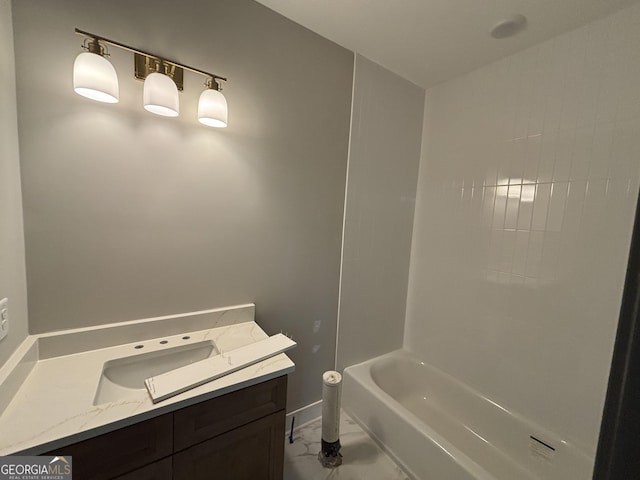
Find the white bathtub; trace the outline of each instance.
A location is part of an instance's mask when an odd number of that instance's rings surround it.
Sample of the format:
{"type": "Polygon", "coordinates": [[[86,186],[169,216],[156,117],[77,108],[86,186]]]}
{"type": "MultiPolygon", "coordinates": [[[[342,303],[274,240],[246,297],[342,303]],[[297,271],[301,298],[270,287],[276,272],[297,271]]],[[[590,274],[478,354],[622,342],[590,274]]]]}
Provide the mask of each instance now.
{"type": "Polygon", "coordinates": [[[344,369],[343,408],[414,478],[425,480],[591,480],[594,459],[563,438],[502,407],[450,376],[424,363],[408,352],[399,350],[344,369]]]}

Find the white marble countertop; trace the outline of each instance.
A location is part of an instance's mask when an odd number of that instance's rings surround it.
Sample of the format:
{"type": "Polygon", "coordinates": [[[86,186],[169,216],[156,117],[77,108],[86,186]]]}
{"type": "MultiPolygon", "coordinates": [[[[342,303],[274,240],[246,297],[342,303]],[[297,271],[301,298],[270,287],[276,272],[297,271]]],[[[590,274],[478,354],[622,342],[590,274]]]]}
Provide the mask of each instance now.
{"type": "Polygon", "coordinates": [[[17,454],[38,454],[110,431],[292,372],[295,365],[285,354],[281,354],[165,400],[154,405],[146,389],[126,389],[118,400],[100,403],[96,396],[105,361],[212,339],[218,350],[228,351],[268,337],[253,320],[254,305],[235,307],[232,315],[223,316],[229,311],[223,309],[198,313],[197,322],[188,316],[162,317],[155,323],[153,319],[92,329],[80,329],[72,332],[26,339],[32,344],[22,350],[33,353],[34,348],[40,350],[37,361],[32,361],[28,368],[19,359],[0,369],[0,389],[3,395],[12,394],[0,416],[0,455],[17,454]],[[141,323],[145,332],[160,333],[152,339],[148,333],[141,340],[73,353],[73,344],[84,338],[87,344],[110,337],[122,339],[132,332],[140,331],[141,323]],[[7,369],[19,370],[21,364],[26,371],[18,384],[7,369]],[[161,335],[167,332],[176,332],[179,324],[200,330],[186,330],[170,335],[161,335]],[[139,344],[145,345],[142,349],[134,349],[139,344]],[[210,328],[199,328],[208,323],[210,328]],[[12,381],[14,391],[10,393],[12,381]]]}

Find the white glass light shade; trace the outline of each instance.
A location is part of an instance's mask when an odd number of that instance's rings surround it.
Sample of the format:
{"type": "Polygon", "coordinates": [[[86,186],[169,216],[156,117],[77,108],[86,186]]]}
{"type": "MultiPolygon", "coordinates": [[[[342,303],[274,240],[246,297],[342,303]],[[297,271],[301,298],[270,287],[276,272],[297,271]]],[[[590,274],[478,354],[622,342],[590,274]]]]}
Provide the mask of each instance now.
{"type": "Polygon", "coordinates": [[[228,114],[227,102],[223,94],[215,89],[205,89],[200,96],[198,106],[198,118],[199,122],[205,125],[213,127],[223,128],[227,126],[228,114]]]}
{"type": "Polygon", "coordinates": [[[95,53],[83,52],[78,55],[74,63],[73,81],[74,91],[78,94],[97,101],[108,103],[117,103],[119,100],[119,88],[117,74],[112,64],[104,57],[95,53]]]}
{"type": "Polygon", "coordinates": [[[143,90],[143,104],[145,109],[152,113],[164,116],[175,117],[179,115],[179,103],[178,90],[174,81],[169,76],[155,72],[148,75],[145,80],[143,90]]]}

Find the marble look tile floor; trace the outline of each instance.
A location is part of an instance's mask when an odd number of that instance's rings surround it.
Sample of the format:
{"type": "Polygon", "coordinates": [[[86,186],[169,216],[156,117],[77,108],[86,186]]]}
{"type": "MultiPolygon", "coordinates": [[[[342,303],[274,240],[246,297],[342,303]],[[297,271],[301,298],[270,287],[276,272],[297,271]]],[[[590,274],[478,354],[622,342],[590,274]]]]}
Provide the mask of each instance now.
{"type": "Polygon", "coordinates": [[[333,469],[323,467],[318,460],[317,455],[321,448],[320,440],[321,436],[321,418],[294,430],[294,441],[291,445],[287,436],[285,440],[285,451],[284,480],[331,480],[335,479],[346,480],[411,480],[346,413],[341,412],[341,428],[340,432],[341,450],[343,457],[343,465],[333,469]]]}

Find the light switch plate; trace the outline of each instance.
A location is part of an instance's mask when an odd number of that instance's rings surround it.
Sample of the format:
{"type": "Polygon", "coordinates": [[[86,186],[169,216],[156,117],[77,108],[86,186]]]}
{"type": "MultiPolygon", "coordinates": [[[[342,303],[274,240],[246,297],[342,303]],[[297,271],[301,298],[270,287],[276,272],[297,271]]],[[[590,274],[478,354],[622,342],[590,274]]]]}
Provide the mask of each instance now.
{"type": "Polygon", "coordinates": [[[5,299],[0,300],[0,341],[8,334],[9,324],[8,298],[3,298],[5,299]]]}

